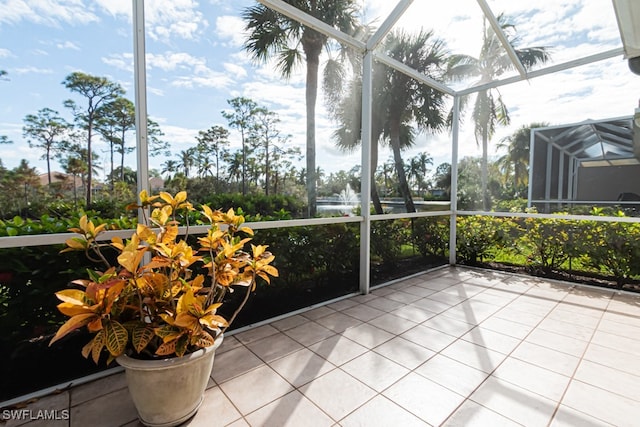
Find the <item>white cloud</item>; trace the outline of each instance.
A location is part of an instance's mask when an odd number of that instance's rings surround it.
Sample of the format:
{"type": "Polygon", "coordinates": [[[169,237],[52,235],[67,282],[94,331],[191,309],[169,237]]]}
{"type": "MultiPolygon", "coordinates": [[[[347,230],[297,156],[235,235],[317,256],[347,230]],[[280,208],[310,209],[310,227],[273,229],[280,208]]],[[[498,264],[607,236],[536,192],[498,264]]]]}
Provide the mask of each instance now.
{"type": "Polygon", "coordinates": [[[47,0],[7,0],[0,9],[0,23],[8,23],[15,24],[23,21],[30,21],[35,23],[58,27],[62,24],[87,24],[99,21],[99,18],[84,4],[82,0],[59,0],[55,1],[47,0]]]}
{"type": "Polygon", "coordinates": [[[244,22],[240,17],[228,15],[226,16],[220,16],[216,18],[214,32],[221,40],[228,40],[229,45],[232,47],[241,47],[244,43],[246,36],[244,30],[244,22]]]}
{"type": "Polygon", "coordinates": [[[233,63],[232,63],[227,62],[223,64],[224,69],[230,74],[235,76],[238,78],[242,78],[247,77],[247,72],[245,68],[233,63]]]}
{"type": "Polygon", "coordinates": [[[56,43],[56,47],[59,49],[66,50],[74,50],[81,51],[80,47],[76,44],[70,41],[63,41],[65,42],[60,42],[56,43]]]}
{"type": "Polygon", "coordinates": [[[165,42],[170,42],[173,36],[184,39],[194,39],[198,37],[204,28],[208,27],[208,22],[205,18],[202,12],[198,10],[198,3],[194,0],[154,0],[154,2],[145,2],[145,23],[149,37],[154,40],[165,42]]]}
{"type": "Polygon", "coordinates": [[[10,50],[4,48],[0,48],[0,58],[6,58],[12,56],[12,54],[10,50]]]}
{"type": "Polygon", "coordinates": [[[107,57],[101,57],[102,62],[108,65],[116,68],[122,70],[129,72],[133,72],[133,54],[129,53],[122,54],[112,54],[107,57]]]}
{"type": "Polygon", "coordinates": [[[12,71],[16,73],[17,74],[52,74],[53,70],[49,68],[40,68],[32,66],[28,66],[30,67],[24,67],[12,69],[12,71]]]}

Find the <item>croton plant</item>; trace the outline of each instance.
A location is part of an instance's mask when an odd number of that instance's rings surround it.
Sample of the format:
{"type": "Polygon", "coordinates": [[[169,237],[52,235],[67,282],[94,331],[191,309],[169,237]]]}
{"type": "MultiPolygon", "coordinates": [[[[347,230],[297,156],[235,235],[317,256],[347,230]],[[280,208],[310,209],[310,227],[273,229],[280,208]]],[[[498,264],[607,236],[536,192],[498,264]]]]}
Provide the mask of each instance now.
{"type": "Polygon", "coordinates": [[[125,353],[132,357],[145,358],[181,356],[201,348],[213,345],[216,338],[225,331],[243,307],[256,286],[257,277],[270,283],[270,276],[278,276],[277,268],[269,264],[275,259],[265,246],[248,246],[254,232],[244,225],[244,217],[236,214],[232,209],[225,213],[203,205],[200,211],[201,221],[209,225],[207,234],[198,238],[198,248],[187,243],[188,235],[179,240],[179,217],[189,218],[189,212],[195,210],[183,191],[174,196],[165,192],[150,196],[143,190],[140,195],[140,204],[131,204],[127,209],[141,209],[144,214],[141,222],[128,241],[115,236],[110,243],[97,237],[106,230],[106,224],[96,225],[84,215],[79,222],[79,227],[70,229],[81,236],[67,239],[64,251],[83,251],[89,259],[99,262],[104,266],[103,271],[88,271],[88,278],[72,281],[76,288],[63,290],[55,294],[62,302],[57,306],[61,313],[70,317],[58,330],[50,344],[79,328],[86,327],[94,336],[82,350],[83,357],[91,357],[97,364],[104,349],[108,352],[108,362],[125,353]],[[246,293],[228,320],[217,313],[227,294],[237,286],[245,287],[246,293]]]}

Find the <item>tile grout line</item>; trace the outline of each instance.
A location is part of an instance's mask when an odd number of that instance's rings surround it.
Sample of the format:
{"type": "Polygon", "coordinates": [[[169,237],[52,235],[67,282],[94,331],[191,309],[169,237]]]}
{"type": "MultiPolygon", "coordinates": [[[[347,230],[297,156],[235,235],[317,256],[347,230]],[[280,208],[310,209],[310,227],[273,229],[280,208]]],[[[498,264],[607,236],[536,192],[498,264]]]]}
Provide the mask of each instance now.
{"type": "MultiPolygon", "coordinates": [[[[607,309],[610,304],[614,294],[612,292],[606,306],[602,309],[597,323],[594,328],[590,338],[587,345],[580,356],[578,362],[576,366],[571,374],[570,379],[565,388],[562,394],[558,400],[556,407],[547,425],[549,427],[553,421],[571,385],[575,379],[575,376],[581,365],[585,355],[589,348],[607,309]]],[[[572,289],[576,289],[578,287],[573,285],[572,289]]],[[[584,414],[594,418],[591,414],[584,414]]],[[[571,408],[575,410],[577,409],[571,408]]]]}

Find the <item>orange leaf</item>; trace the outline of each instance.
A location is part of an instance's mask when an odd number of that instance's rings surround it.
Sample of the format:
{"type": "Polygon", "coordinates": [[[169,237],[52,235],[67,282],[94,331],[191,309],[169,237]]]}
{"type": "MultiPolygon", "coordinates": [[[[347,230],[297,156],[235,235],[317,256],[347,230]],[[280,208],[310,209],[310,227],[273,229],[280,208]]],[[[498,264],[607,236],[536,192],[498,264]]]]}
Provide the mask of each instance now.
{"type": "Polygon", "coordinates": [[[93,313],[88,313],[84,314],[79,314],[72,317],[59,328],[56,334],[50,342],[49,346],[72,331],[86,325],[95,319],[97,315],[93,313]]]}

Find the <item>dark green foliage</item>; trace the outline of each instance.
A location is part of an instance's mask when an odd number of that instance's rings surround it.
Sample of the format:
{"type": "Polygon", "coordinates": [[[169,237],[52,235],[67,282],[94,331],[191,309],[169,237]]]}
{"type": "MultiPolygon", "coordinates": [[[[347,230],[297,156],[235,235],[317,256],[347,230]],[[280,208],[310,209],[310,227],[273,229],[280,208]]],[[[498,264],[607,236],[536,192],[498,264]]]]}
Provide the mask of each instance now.
{"type": "Polygon", "coordinates": [[[412,235],[412,240],[415,247],[424,257],[433,256],[446,257],[449,251],[449,244],[450,222],[449,217],[428,217],[426,218],[417,218],[413,220],[412,235]]]}
{"type": "Polygon", "coordinates": [[[281,195],[266,196],[262,195],[254,195],[228,194],[211,194],[204,196],[201,202],[214,208],[226,211],[231,208],[241,208],[244,213],[252,217],[256,216],[276,218],[280,219],[283,212],[287,212],[291,218],[301,218],[304,207],[300,200],[294,197],[281,195]]]}
{"type": "Polygon", "coordinates": [[[400,258],[402,250],[402,245],[410,242],[410,231],[407,226],[408,220],[389,220],[387,221],[374,221],[371,225],[371,256],[374,261],[391,266],[400,258]]]}
{"type": "Polygon", "coordinates": [[[457,218],[457,255],[460,261],[464,263],[473,263],[484,260],[495,249],[503,246],[505,239],[505,230],[503,227],[503,220],[500,218],[478,215],[473,216],[462,216],[457,218]]]}

